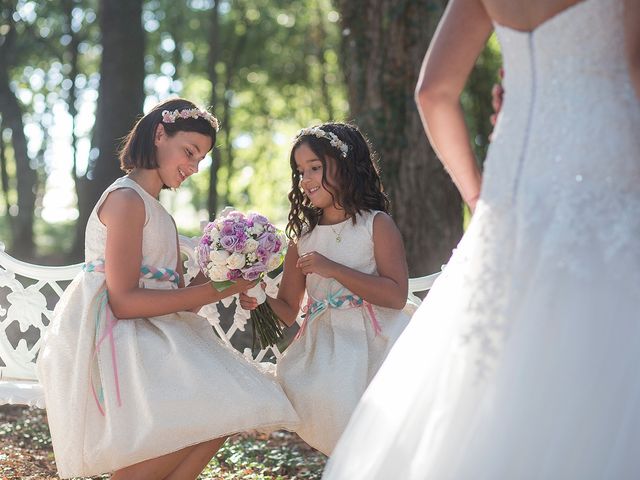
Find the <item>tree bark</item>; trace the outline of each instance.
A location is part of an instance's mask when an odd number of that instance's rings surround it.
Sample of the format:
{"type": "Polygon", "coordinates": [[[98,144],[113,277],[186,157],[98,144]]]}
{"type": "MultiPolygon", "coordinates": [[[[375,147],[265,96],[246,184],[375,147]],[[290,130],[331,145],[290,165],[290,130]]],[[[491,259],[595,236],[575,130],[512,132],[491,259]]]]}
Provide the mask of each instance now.
{"type": "Polygon", "coordinates": [[[64,0],[62,4],[66,20],[65,29],[65,33],[70,36],[71,40],[66,51],[67,61],[70,66],[69,79],[73,82],[69,92],[68,103],[68,111],[72,121],[71,129],[72,163],[71,173],[76,189],[76,195],[79,199],[78,183],[77,160],[77,152],[78,138],[76,132],[76,118],[78,113],[76,105],[78,94],[76,82],[79,72],[79,50],[80,36],[72,27],[73,9],[75,5],[75,0],[64,0]]]}
{"type": "Polygon", "coordinates": [[[233,113],[231,107],[231,103],[234,93],[233,86],[236,80],[237,60],[247,46],[247,37],[250,27],[246,22],[243,5],[239,4],[234,7],[244,12],[240,16],[246,27],[241,35],[228,38],[225,47],[224,56],[220,43],[220,36],[221,24],[219,14],[220,4],[218,0],[213,3],[212,18],[211,42],[209,54],[209,74],[212,85],[212,91],[211,98],[214,105],[214,111],[221,124],[221,133],[217,137],[224,136],[224,149],[215,148],[212,153],[212,162],[210,174],[210,186],[208,203],[210,218],[215,216],[220,199],[224,205],[229,204],[229,196],[231,176],[234,160],[234,154],[232,128],[233,113]],[[216,89],[219,78],[214,66],[221,61],[225,63],[224,83],[221,96],[216,89]],[[227,174],[226,179],[225,194],[221,199],[217,188],[220,181],[219,170],[221,165],[225,165],[227,174]]]}
{"type": "MultiPolygon", "coordinates": [[[[5,144],[2,133],[4,129],[2,125],[1,118],[0,120],[0,182],[4,198],[5,208],[8,216],[8,213],[10,208],[9,193],[9,178],[7,168],[7,160],[5,150],[5,144]]],[[[0,243],[2,240],[0,238],[0,243]]]]}
{"type": "Polygon", "coordinates": [[[102,37],[102,53],[99,92],[92,146],[96,153],[95,159],[91,160],[87,174],[79,179],[79,188],[80,196],[78,202],[79,216],[76,228],[76,237],[72,253],[73,258],[82,258],[84,247],[84,232],[89,215],[103,191],[117,178],[122,175],[117,157],[117,149],[122,139],[132,127],[136,119],[143,111],[144,97],[144,63],[145,37],[142,25],[142,0],[100,0],[99,20],[102,37]]]}
{"type": "MultiPolygon", "coordinates": [[[[218,75],[215,67],[220,60],[220,53],[221,49],[220,40],[220,17],[219,13],[220,4],[220,0],[214,0],[211,13],[211,21],[210,40],[208,58],[209,62],[208,69],[209,78],[212,86],[211,95],[211,103],[214,115],[218,118],[218,109],[221,103],[217,93],[218,75]]],[[[213,220],[217,212],[218,202],[218,172],[220,164],[220,152],[218,146],[214,145],[211,154],[211,164],[209,174],[209,188],[207,206],[210,220],[213,220]]]]}
{"type": "Polygon", "coordinates": [[[320,85],[324,107],[329,121],[335,121],[335,114],[332,100],[327,82],[327,62],[325,57],[326,53],[326,48],[325,48],[327,37],[321,5],[318,1],[316,5],[317,25],[316,39],[317,41],[317,56],[320,68],[320,85]]]}
{"type": "Polygon", "coordinates": [[[0,45],[0,99],[0,112],[3,118],[3,128],[10,128],[12,133],[11,137],[16,169],[17,204],[18,210],[16,216],[9,215],[12,234],[12,254],[17,257],[29,260],[33,258],[35,247],[33,231],[34,212],[38,177],[32,166],[28,153],[21,107],[14,93],[11,89],[8,69],[13,63],[13,49],[16,36],[15,25],[10,14],[7,21],[9,29],[0,45]]]}
{"type": "Polygon", "coordinates": [[[342,62],[346,77],[351,117],[370,139],[379,154],[383,180],[392,203],[392,214],[403,236],[411,275],[423,275],[439,271],[462,235],[463,208],[459,194],[427,141],[414,100],[414,92],[423,56],[446,4],[446,0],[423,2],[407,0],[367,0],[359,2],[336,0],[335,3],[341,13],[343,33],[342,62]]]}

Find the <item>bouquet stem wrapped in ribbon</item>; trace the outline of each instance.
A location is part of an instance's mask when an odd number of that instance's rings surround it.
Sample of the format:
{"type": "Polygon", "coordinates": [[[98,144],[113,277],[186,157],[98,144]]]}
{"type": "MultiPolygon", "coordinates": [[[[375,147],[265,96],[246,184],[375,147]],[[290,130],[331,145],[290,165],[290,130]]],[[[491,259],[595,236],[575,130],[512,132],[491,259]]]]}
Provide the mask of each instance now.
{"type": "MultiPolygon", "coordinates": [[[[278,230],[265,216],[252,212],[246,215],[227,206],[215,220],[206,225],[196,250],[199,265],[204,274],[213,281],[216,288],[222,290],[238,279],[243,278],[251,281],[261,279],[268,273],[278,268],[283,262],[286,245],[286,238],[283,232],[278,230]]],[[[248,290],[247,294],[258,299],[259,306],[251,312],[250,316],[254,330],[253,345],[254,350],[257,342],[262,349],[275,344],[284,338],[282,322],[271,308],[266,301],[266,296],[260,283],[248,290]]]]}

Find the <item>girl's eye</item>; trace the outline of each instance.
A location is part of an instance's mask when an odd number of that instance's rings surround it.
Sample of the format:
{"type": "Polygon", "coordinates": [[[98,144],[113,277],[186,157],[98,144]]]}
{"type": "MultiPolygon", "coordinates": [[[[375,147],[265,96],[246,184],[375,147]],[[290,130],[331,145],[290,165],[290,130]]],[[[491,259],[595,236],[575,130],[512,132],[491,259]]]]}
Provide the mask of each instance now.
{"type": "Polygon", "coordinates": [[[193,154],[190,150],[186,149],[185,150],[185,151],[188,157],[192,157],[193,155],[193,154]]]}

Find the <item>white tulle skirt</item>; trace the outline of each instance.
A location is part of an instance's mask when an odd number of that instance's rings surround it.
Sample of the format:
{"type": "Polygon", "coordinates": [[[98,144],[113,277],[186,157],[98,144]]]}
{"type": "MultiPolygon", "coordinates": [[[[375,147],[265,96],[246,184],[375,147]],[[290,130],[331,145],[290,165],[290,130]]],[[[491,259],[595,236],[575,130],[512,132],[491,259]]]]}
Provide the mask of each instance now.
{"type": "Polygon", "coordinates": [[[640,369],[636,368],[640,352],[640,249],[612,249],[612,242],[640,233],[639,222],[622,210],[623,226],[616,219],[606,233],[594,231],[590,237],[570,239],[573,234],[557,219],[544,219],[545,229],[530,224],[526,235],[519,235],[507,211],[496,211],[481,203],[468,231],[440,278],[390,353],[359,404],[326,469],[324,478],[329,480],[570,479],[627,479],[640,478],[640,369]],[[626,229],[622,237],[616,228],[626,229]]]}

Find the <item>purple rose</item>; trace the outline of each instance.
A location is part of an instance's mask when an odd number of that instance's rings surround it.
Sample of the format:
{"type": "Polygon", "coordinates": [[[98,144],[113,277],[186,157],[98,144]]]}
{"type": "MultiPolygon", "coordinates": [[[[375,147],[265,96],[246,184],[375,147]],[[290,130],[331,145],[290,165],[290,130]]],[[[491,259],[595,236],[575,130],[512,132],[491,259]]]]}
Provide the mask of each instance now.
{"type": "Polygon", "coordinates": [[[233,269],[235,270],[229,270],[227,274],[227,279],[233,281],[238,279],[242,277],[242,273],[241,270],[237,269],[233,269]]]}
{"type": "Polygon", "coordinates": [[[269,223],[268,219],[264,216],[254,212],[249,212],[248,217],[249,221],[253,224],[259,224],[264,226],[269,224],[269,223]]]}
{"type": "Polygon", "coordinates": [[[203,232],[205,235],[209,233],[216,228],[214,223],[212,222],[210,222],[206,224],[203,230],[203,232]]]}
{"type": "Polygon", "coordinates": [[[234,251],[234,249],[237,243],[238,243],[238,239],[234,236],[233,235],[229,235],[227,236],[223,236],[220,240],[220,242],[224,249],[228,251],[234,251]]]}
{"type": "Polygon", "coordinates": [[[220,232],[221,236],[230,236],[234,235],[235,231],[233,227],[233,224],[229,224],[225,223],[220,232]]]}
{"type": "Polygon", "coordinates": [[[228,213],[227,218],[238,219],[244,219],[245,217],[243,213],[242,212],[236,211],[235,210],[228,213]]]}
{"type": "Polygon", "coordinates": [[[236,237],[237,238],[237,242],[233,248],[234,251],[240,253],[242,252],[245,246],[246,242],[246,240],[242,238],[236,237]]]}
{"type": "Polygon", "coordinates": [[[246,242],[247,238],[248,238],[247,234],[243,231],[238,231],[240,232],[235,232],[234,236],[241,242],[246,242]]]}
{"type": "Polygon", "coordinates": [[[198,262],[201,270],[205,271],[209,261],[209,255],[210,249],[208,244],[201,242],[197,248],[198,258],[198,262]]]}
{"type": "Polygon", "coordinates": [[[256,264],[246,269],[245,269],[242,276],[247,280],[252,281],[257,279],[266,272],[266,266],[261,264],[256,264]]]}
{"type": "Polygon", "coordinates": [[[261,247],[270,252],[273,252],[276,244],[279,240],[275,234],[269,232],[265,232],[257,239],[261,247]]]}
{"type": "Polygon", "coordinates": [[[281,251],[282,247],[282,243],[280,239],[276,237],[276,242],[274,248],[272,249],[272,253],[278,253],[281,251]]]}
{"type": "Polygon", "coordinates": [[[256,250],[256,254],[260,262],[265,263],[270,255],[269,251],[265,248],[263,246],[259,246],[256,250]]]}

